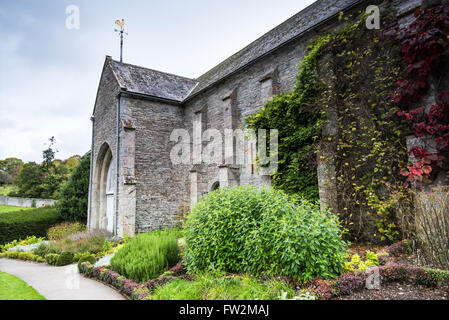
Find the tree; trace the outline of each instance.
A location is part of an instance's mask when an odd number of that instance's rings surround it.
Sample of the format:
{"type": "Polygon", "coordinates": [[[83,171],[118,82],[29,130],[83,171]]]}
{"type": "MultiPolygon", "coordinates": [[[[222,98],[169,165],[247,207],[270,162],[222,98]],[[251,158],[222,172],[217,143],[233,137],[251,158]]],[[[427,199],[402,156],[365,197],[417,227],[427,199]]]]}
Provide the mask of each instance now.
{"type": "Polygon", "coordinates": [[[63,186],[59,194],[59,200],[57,201],[56,208],[59,213],[64,220],[86,222],[87,219],[88,196],[90,169],[90,154],[83,157],[83,158],[73,170],[67,182],[63,186]]]}
{"type": "Polygon", "coordinates": [[[0,184],[15,184],[17,180],[17,177],[24,164],[22,160],[17,158],[7,158],[4,160],[0,160],[0,184]]]}
{"type": "Polygon", "coordinates": [[[55,165],[51,172],[46,174],[42,185],[42,198],[49,199],[57,199],[60,190],[62,185],[67,181],[68,175],[68,169],[65,165],[61,164],[59,165],[55,165]]]}
{"type": "Polygon", "coordinates": [[[18,194],[20,197],[39,198],[42,192],[42,184],[44,180],[44,173],[41,166],[34,162],[29,162],[24,165],[17,178],[18,194]]]}
{"type": "Polygon", "coordinates": [[[54,166],[53,160],[55,159],[55,155],[58,151],[53,149],[54,148],[56,141],[54,136],[52,136],[49,140],[49,146],[47,149],[43,150],[43,159],[42,166],[46,172],[49,172],[54,166]]]}

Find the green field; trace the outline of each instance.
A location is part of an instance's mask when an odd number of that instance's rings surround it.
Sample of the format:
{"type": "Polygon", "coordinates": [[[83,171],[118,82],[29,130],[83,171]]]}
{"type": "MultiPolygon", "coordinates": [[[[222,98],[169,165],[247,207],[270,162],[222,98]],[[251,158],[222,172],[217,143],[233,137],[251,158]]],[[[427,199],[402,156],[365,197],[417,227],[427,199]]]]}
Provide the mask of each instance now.
{"type": "Polygon", "coordinates": [[[11,212],[25,210],[31,209],[32,208],[27,208],[12,206],[4,205],[0,205],[0,213],[9,212],[11,212]]]}
{"type": "Polygon", "coordinates": [[[14,276],[0,271],[0,301],[3,300],[46,300],[46,298],[39,294],[37,291],[22,280],[14,276]]]}

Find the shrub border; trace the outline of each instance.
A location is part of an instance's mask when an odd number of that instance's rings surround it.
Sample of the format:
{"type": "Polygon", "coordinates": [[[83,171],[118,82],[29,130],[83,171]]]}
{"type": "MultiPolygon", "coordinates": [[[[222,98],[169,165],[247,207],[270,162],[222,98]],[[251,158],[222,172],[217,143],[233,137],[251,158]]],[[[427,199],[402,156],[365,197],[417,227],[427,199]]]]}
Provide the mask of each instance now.
{"type": "Polygon", "coordinates": [[[194,278],[194,276],[185,274],[185,270],[181,261],[176,265],[160,276],[156,278],[140,284],[126,278],[118,273],[103,266],[99,267],[95,267],[89,262],[84,262],[80,264],[79,271],[82,274],[86,277],[96,280],[113,288],[114,288],[127,298],[131,300],[142,300],[151,294],[151,293],[156,287],[164,285],[176,279],[182,279],[190,281],[194,278]]]}
{"type": "MultiPolygon", "coordinates": [[[[388,261],[388,257],[381,256],[380,263],[385,265],[378,266],[379,273],[381,277],[381,283],[384,284],[396,282],[401,282],[414,285],[422,285],[434,289],[438,289],[449,290],[449,271],[418,266],[393,263],[388,261]]],[[[301,288],[297,286],[297,289],[305,289],[312,293],[319,299],[328,300],[343,295],[349,295],[365,288],[366,280],[368,276],[366,272],[349,272],[342,274],[339,278],[332,280],[315,279],[308,282],[301,288]]],[[[385,247],[377,252],[385,251],[391,256],[396,256],[407,251],[407,245],[405,241],[401,241],[385,247]]]]}
{"type": "MultiPolygon", "coordinates": [[[[162,286],[176,279],[181,279],[192,281],[196,276],[185,274],[185,269],[181,261],[162,275],[152,280],[139,284],[122,276],[118,273],[105,267],[94,267],[90,262],[83,262],[79,269],[80,273],[89,278],[96,280],[116,289],[123,295],[129,299],[134,300],[142,300],[151,294],[156,287],[162,286]]],[[[385,265],[378,266],[380,275],[383,284],[397,282],[403,282],[414,285],[423,285],[429,288],[439,288],[445,290],[449,290],[449,271],[427,268],[418,266],[397,264],[389,262],[388,257],[380,262],[385,265]]],[[[291,284],[295,286],[299,294],[305,290],[313,294],[317,299],[328,300],[343,295],[349,295],[353,293],[364,289],[367,277],[367,272],[348,272],[333,280],[314,279],[300,286],[296,286],[293,279],[286,279],[291,284]]],[[[391,256],[396,256],[407,251],[407,247],[406,242],[402,241],[383,248],[379,252],[385,251],[391,256]]]]}

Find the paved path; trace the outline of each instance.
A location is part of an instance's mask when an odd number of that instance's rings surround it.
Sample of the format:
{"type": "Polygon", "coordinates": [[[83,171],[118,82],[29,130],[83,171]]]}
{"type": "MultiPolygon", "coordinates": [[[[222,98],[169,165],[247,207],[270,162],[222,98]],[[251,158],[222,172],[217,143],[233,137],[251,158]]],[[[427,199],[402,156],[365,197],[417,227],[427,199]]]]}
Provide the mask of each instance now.
{"type": "Polygon", "coordinates": [[[2,258],[0,261],[0,270],[18,277],[26,282],[49,300],[124,300],[124,297],[111,288],[91,279],[87,279],[78,273],[77,264],[60,267],[48,266],[48,265],[2,258]]]}

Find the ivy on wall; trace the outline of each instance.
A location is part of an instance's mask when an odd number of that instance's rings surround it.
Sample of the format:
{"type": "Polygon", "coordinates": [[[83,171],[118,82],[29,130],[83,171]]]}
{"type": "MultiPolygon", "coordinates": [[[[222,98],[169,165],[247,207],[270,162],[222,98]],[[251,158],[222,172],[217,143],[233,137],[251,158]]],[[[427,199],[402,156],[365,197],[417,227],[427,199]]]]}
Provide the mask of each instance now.
{"type": "Polygon", "coordinates": [[[322,113],[315,103],[317,97],[320,91],[317,81],[317,74],[316,67],[323,47],[330,41],[330,35],[320,38],[309,47],[309,52],[300,65],[295,89],[291,92],[276,96],[265,105],[260,111],[245,119],[246,125],[253,129],[277,129],[279,133],[278,159],[278,171],[272,178],[273,185],[289,193],[299,194],[307,199],[318,200],[318,193],[316,163],[314,148],[314,144],[321,131],[322,113]]]}
{"type": "Polygon", "coordinates": [[[419,182],[435,173],[445,157],[449,143],[449,128],[447,121],[449,110],[449,93],[442,91],[438,104],[427,111],[423,108],[414,109],[410,108],[429,87],[427,80],[431,71],[440,66],[448,51],[449,6],[418,10],[415,22],[402,29],[396,27],[398,21],[394,16],[384,17],[383,24],[395,27],[369,31],[365,25],[366,16],[360,12],[360,19],[355,20],[350,16],[343,18],[349,22],[338,31],[318,38],[310,47],[307,55],[300,64],[295,89],[291,92],[274,97],[260,111],[246,119],[246,124],[253,129],[279,129],[279,168],[273,179],[274,186],[291,193],[296,193],[311,199],[318,199],[316,153],[320,148],[322,129],[330,110],[336,114],[336,136],[329,137],[336,150],[335,164],[338,207],[333,209],[340,218],[349,238],[358,241],[381,242],[394,241],[405,233],[404,220],[410,220],[411,204],[410,192],[407,188],[411,182],[419,182]],[[407,150],[406,139],[410,124],[415,136],[432,135],[437,145],[437,152],[433,153],[418,147],[407,150]],[[418,163],[405,165],[411,153],[416,157],[418,163]],[[319,73],[324,63],[333,76],[319,73]],[[332,82],[331,89],[322,85],[332,82]]]}
{"type": "Polygon", "coordinates": [[[388,40],[381,31],[367,30],[364,15],[360,20],[338,32],[326,50],[332,55],[332,66],[335,76],[336,105],[338,132],[336,144],[337,153],[336,164],[338,203],[337,213],[345,226],[351,239],[373,242],[394,241],[400,230],[396,213],[397,205],[407,195],[402,187],[402,179],[397,173],[401,162],[407,159],[404,127],[395,120],[395,104],[392,98],[401,69],[400,57],[398,47],[388,40]]]}

